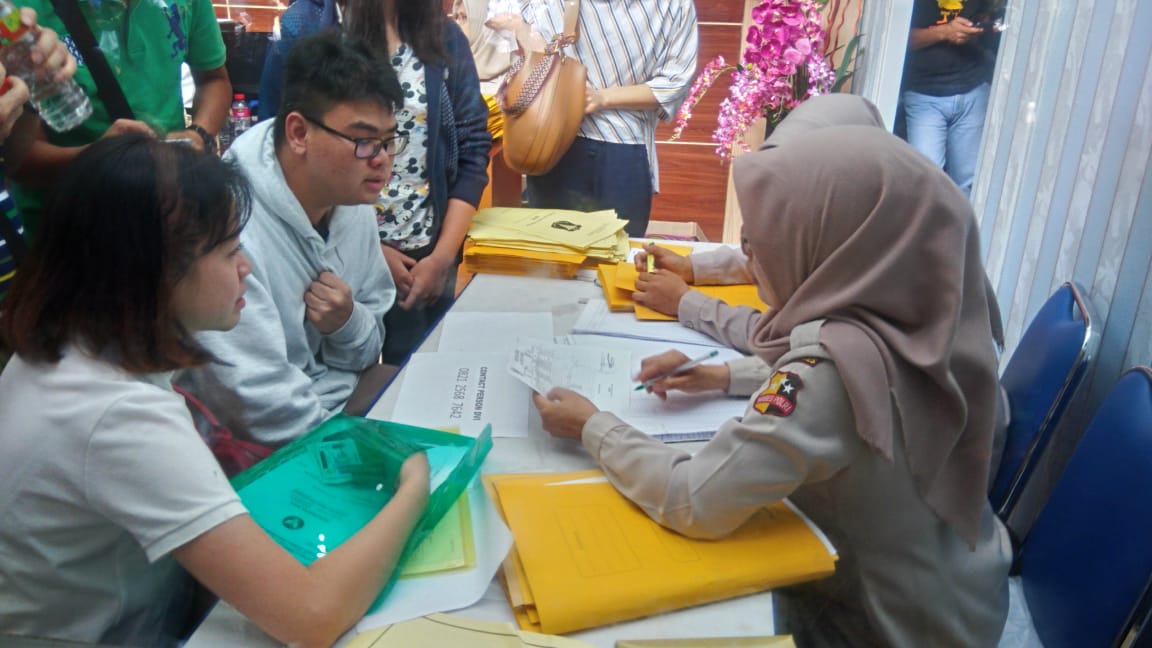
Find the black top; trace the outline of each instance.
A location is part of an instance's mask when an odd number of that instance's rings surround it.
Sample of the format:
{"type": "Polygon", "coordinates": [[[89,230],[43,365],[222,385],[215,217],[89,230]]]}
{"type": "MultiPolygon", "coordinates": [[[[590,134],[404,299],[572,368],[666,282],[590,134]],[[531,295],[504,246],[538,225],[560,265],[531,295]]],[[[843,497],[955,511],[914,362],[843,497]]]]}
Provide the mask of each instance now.
{"type": "MultiPolygon", "coordinates": [[[[986,27],[984,34],[959,47],[944,41],[924,48],[907,51],[902,89],[934,96],[947,96],[965,93],[991,79],[998,36],[986,27]]],[[[978,15],[982,20],[987,19],[986,0],[915,0],[910,28],[925,28],[937,24],[945,24],[959,15],[974,21],[978,15]]]]}

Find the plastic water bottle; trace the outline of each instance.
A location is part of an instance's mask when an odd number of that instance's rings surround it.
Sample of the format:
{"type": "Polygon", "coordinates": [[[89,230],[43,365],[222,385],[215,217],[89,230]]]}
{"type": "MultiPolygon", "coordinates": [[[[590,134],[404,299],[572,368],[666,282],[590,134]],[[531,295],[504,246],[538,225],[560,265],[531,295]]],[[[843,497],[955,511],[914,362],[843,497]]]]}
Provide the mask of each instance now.
{"type": "Polygon", "coordinates": [[[36,33],[21,22],[19,9],[8,0],[0,0],[0,59],[8,74],[16,76],[23,80],[29,88],[30,98],[41,118],[49,127],[58,132],[65,132],[82,124],[92,113],[91,102],[77,83],[70,78],[58,83],[50,78],[37,78],[36,70],[31,60],[31,52],[36,40],[36,33]]]}
{"type": "Polygon", "coordinates": [[[245,132],[251,125],[251,114],[243,93],[234,94],[233,101],[230,112],[229,125],[229,129],[231,132],[231,139],[233,142],[245,132]]]}

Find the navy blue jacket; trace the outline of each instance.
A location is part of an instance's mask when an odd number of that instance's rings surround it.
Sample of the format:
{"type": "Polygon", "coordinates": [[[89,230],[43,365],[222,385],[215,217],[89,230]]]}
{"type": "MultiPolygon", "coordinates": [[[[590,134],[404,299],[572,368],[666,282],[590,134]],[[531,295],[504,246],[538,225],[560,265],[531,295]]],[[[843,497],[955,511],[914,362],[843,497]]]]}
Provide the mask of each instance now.
{"type": "Polygon", "coordinates": [[[430,196],[435,217],[433,239],[437,238],[446,213],[449,198],[458,198],[476,207],[488,182],[487,169],[492,138],[488,130],[488,107],[480,93],[478,75],[467,38],[458,25],[449,19],[445,24],[445,41],[448,57],[447,64],[425,65],[426,92],[429,98],[428,115],[429,141],[434,142],[426,163],[430,180],[430,196]],[[440,101],[433,101],[432,97],[440,97],[440,101]]]}

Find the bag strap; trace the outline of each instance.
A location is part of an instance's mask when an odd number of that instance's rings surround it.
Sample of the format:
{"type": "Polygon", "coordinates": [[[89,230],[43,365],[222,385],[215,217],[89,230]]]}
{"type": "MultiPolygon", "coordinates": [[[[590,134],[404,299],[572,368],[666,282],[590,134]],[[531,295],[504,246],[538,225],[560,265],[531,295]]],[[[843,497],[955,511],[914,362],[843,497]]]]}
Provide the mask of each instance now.
{"type": "Polygon", "coordinates": [[[562,32],[555,35],[545,50],[545,55],[539,59],[529,72],[522,85],[520,93],[514,103],[509,105],[506,98],[509,81],[520,71],[527,59],[526,53],[514,60],[510,69],[497,91],[498,105],[507,116],[515,117],[525,112],[535,99],[549,77],[562,57],[560,53],[563,48],[576,42],[579,38],[579,16],[580,0],[564,0],[564,28],[562,32]]]}
{"type": "Polygon", "coordinates": [[[180,395],[208,421],[211,426],[215,429],[225,428],[219,421],[207,406],[185,389],[174,384],[170,386],[174,392],[180,395]]]}
{"type": "Polygon", "coordinates": [[[134,114],[104,54],[99,48],[91,28],[83,16],[76,0],[52,0],[52,4],[57,14],[63,22],[80,53],[83,61],[97,86],[97,94],[107,110],[111,119],[135,119],[134,114]]]}
{"type": "Polygon", "coordinates": [[[557,36],[557,39],[561,41],[559,47],[563,47],[575,43],[579,38],[579,21],[578,21],[580,5],[580,0],[564,0],[564,26],[563,33],[557,36]]]}

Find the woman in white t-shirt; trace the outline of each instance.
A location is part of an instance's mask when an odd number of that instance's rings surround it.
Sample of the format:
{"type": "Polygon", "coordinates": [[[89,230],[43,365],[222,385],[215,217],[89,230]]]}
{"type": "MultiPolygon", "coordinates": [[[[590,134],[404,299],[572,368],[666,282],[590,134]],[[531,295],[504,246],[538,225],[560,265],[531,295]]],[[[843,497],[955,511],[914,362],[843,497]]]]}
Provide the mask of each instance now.
{"type": "Polygon", "coordinates": [[[170,387],[172,372],[210,360],[192,338],[196,331],[229,329],[239,321],[249,264],[237,241],[247,213],[247,189],[241,176],[218,158],[135,134],[102,140],[83,152],[69,168],[46,215],[42,240],[0,307],[0,339],[16,353],[0,380],[0,633],[152,647],[173,643],[188,614],[189,574],[282,642],[327,646],[363,614],[386,581],[428,498],[428,465],[422,453],[404,464],[395,498],[351,540],[306,568],[255,525],[193,425],[182,399],[170,387]]]}

